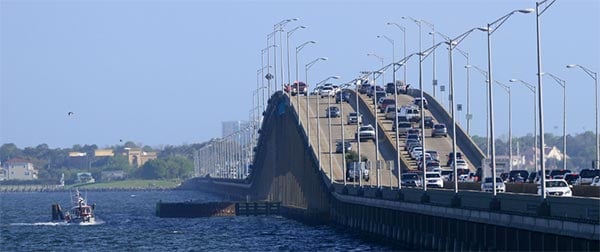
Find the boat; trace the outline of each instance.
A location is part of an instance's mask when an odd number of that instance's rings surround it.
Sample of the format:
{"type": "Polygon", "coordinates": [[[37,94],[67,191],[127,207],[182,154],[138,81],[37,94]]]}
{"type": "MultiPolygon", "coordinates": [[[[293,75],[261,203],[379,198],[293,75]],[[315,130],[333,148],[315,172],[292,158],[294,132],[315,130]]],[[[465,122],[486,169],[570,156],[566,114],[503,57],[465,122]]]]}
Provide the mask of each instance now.
{"type": "Polygon", "coordinates": [[[94,213],[95,205],[96,204],[88,205],[87,201],[79,191],[80,190],[76,189],[72,197],[72,201],[73,205],[69,211],[64,214],[59,204],[53,204],[52,209],[52,219],[55,221],[63,221],[67,223],[80,224],[95,224],[95,217],[94,213]]]}

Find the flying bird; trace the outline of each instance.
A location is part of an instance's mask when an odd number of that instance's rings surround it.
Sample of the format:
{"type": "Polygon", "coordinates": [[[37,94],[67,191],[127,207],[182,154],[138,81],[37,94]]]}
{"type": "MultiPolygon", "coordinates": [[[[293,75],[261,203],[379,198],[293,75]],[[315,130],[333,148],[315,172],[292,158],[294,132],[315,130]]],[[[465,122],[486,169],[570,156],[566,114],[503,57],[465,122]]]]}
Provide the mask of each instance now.
{"type": "Polygon", "coordinates": [[[123,140],[121,139],[118,141],[123,142],[123,140]]]}
{"type": "Polygon", "coordinates": [[[68,116],[70,116],[74,114],[74,112],[70,111],[66,114],[68,114],[68,116]]]}

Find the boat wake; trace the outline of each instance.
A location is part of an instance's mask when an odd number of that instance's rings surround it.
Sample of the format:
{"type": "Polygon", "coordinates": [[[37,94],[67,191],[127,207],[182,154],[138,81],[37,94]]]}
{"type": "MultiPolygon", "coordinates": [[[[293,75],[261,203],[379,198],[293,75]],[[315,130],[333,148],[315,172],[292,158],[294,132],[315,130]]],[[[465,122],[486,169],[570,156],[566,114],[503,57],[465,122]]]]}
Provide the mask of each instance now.
{"type": "Polygon", "coordinates": [[[25,223],[11,223],[10,226],[87,226],[100,225],[105,224],[105,222],[97,219],[95,222],[91,223],[87,222],[77,223],[57,222],[51,222],[53,221],[45,222],[25,223]]]}

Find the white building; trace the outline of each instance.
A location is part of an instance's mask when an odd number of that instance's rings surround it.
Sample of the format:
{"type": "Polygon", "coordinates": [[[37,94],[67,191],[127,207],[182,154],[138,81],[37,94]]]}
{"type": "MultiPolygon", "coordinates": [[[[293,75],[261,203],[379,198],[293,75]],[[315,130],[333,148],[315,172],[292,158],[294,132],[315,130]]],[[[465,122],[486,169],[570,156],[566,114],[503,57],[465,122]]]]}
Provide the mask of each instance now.
{"type": "Polygon", "coordinates": [[[12,159],[4,162],[4,176],[6,180],[33,180],[38,178],[38,172],[33,166],[33,164],[25,160],[19,159],[12,159]]]}

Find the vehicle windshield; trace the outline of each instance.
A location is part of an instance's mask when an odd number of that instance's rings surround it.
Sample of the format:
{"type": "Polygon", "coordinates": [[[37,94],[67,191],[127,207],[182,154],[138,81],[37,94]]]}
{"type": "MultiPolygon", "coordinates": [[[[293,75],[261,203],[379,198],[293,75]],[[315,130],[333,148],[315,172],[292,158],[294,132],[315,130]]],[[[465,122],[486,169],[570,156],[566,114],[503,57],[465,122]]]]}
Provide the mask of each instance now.
{"type": "Polygon", "coordinates": [[[369,126],[362,126],[361,128],[360,126],[360,131],[364,131],[373,130],[373,128],[369,126]]]}
{"type": "Polygon", "coordinates": [[[551,187],[566,187],[568,186],[566,182],[564,181],[558,180],[560,181],[546,181],[546,187],[550,188],[551,187]]]}
{"type": "Polygon", "coordinates": [[[357,116],[357,113],[353,112],[354,113],[349,113],[349,116],[357,116]]]}
{"type": "Polygon", "coordinates": [[[426,177],[429,178],[440,178],[440,174],[438,173],[426,173],[426,177]]]}
{"type": "Polygon", "coordinates": [[[418,180],[418,175],[416,174],[403,174],[402,177],[402,179],[407,180],[418,180]]]}
{"type": "Polygon", "coordinates": [[[445,128],[445,125],[439,124],[433,126],[435,127],[433,128],[437,129],[441,129],[445,128]]]}
{"type": "MultiPolygon", "coordinates": [[[[484,183],[492,183],[493,179],[494,178],[488,177],[487,179],[486,177],[484,183]]],[[[496,177],[496,183],[503,183],[502,179],[500,177],[496,177]]]]}

